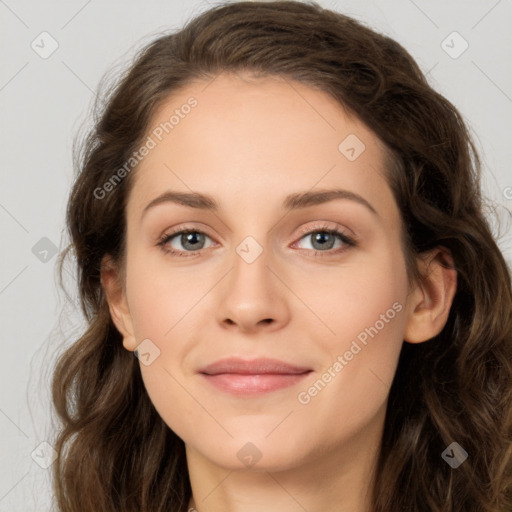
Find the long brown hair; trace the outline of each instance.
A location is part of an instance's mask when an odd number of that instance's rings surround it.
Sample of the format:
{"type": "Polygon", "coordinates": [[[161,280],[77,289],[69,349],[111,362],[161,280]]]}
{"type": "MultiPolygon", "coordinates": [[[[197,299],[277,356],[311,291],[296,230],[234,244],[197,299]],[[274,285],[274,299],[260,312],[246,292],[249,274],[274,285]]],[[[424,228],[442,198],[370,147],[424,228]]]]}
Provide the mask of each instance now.
{"type": "Polygon", "coordinates": [[[170,94],[193,80],[213,80],[218,73],[246,71],[298,81],[328,93],[373,130],[389,150],[388,179],[404,221],[405,253],[411,275],[419,277],[414,265],[416,255],[440,245],[450,249],[459,281],[448,320],[441,334],[425,343],[404,344],[390,393],[381,450],[373,489],[372,512],[503,512],[512,510],[512,317],[511,275],[484,215],[480,186],[480,159],[463,120],[456,108],[430,86],[415,61],[399,43],[346,16],[320,7],[316,2],[281,1],[277,2],[237,2],[218,5],[190,20],[182,30],[161,36],[141,49],[130,68],[96,101],[95,124],[74,155],[78,174],[70,195],[67,212],[67,225],[71,242],[62,255],[60,265],[71,252],[75,255],[81,307],[89,328],[58,359],[53,378],[52,397],[61,426],[55,444],[58,456],[53,466],[54,486],[60,512],[185,512],[191,493],[183,441],[165,424],[153,406],[142,381],[138,360],[122,346],[122,339],[110,317],[100,278],[100,261],[106,253],[121,262],[125,251],[125,208],[132,181],[130,172],[101,200],[95,192],[121,168],[143,141],[154,113],[170,94]],[[440,455],[454,441],[468,453],[468,459],[455,470],[440,455]]]}

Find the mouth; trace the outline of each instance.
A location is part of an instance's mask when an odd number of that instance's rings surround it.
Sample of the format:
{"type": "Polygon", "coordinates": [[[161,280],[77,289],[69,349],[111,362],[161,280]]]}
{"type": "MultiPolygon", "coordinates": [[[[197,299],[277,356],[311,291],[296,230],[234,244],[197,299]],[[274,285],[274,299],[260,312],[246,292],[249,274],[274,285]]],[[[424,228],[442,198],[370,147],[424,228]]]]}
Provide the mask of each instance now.
{"type": "Polygon", "coordinates": [[[218,361],[201,369],[199,373],[209,384],[221,391],[239,396],[244,395],[257,395],[279,390],[297,384],[313,371],[311,368],[290,364],[276,359],[268,359],[246,360],[231,358],[218,361]]]}

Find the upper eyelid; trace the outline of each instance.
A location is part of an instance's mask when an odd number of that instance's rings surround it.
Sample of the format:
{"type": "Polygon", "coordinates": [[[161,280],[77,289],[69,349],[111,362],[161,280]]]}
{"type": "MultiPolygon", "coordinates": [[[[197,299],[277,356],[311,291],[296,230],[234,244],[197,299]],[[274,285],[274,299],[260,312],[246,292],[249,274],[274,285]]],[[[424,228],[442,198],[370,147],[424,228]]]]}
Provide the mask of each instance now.
{"type": "MultiPolygon", "coordinates": [[[[319,231],[323,229],[327,230],[350,231],[351,235],[354,232],[350,229],[333,221],[316,221],[320,224],[313,225],[299,230],[299,234],[307,233],[313,231],[319,231]]],[[[181,225],[176,228],[173,228],[169,230],[164,230],[162,236],[179,234],[184,231],[200,232],[209,236],[213,238],[213,236],[209,234],[207,229],[200,227],[184,225],[182,227],[181,225]]]]}

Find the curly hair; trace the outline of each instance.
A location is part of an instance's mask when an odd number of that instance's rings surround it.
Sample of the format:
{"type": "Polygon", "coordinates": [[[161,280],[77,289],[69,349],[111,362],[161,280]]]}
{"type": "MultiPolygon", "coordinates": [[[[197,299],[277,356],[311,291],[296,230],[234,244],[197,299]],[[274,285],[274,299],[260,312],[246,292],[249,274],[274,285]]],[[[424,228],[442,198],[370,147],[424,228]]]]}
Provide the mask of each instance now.
{"type": "Polygon", "coordinates": [[[372,512],[504,512],[512,510],[512,307],[511,272],[490,230],[480,189],[481,162],[460,112],[428,83],[416,62],[400,44],[348,16],[322,8],[315,2],[275,1],[220,4],[189,20],[182,29],[160,36],[140,49],[131,64],[95,103],[95,124],[73,153],[77,176],[69,197],[66,222],[71,241],[60,257],[60,273],[66,256],[75,255],[81,308],[89,328],[59,355],[53,376],[52,399],[60,424],[55,446],[58,456],[53,468],[54,491],[60,512],[185,512],[191,491],[183,441],[162,421],[145,390],[137,359],[122,346],[122,338],[111,318],[100,278],[100,262],[106,254],[121,262],[125,253],[126,205],[133,179],[129,173],[112,192],[99,200],[94,192],[118,170],[143,140],[153,115],[170,94],[196,80],[212,80],[218,73],[250,71],[256,74],[284,77],[324,91],[361,120],[380,138],[391,155],[385,172],[404,221],[404,247],[409,275],[420,279],[415,263],[417,255],[439,245],[450,249],[457,274],[457,289],[446,325],[440,333],[426,343],[403,345],[389,398],[372,495],[372,512]],[[455,440],[470,454],[468,460],[455,470],[441,460],[441,452],[455,440]]]}

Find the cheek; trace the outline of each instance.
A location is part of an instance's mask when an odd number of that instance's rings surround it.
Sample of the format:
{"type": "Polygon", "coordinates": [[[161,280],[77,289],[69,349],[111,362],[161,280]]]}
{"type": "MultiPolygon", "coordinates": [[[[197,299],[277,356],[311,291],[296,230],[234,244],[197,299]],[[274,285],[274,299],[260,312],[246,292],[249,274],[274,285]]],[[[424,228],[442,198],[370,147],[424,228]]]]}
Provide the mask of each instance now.
{"type": "Polygon", "coordinates": [[[195,316],[194,307],[209,288],[199,272],[191,276],[190,270],[172,272],[172,279],[169,278],[169,269],[155,265],[149,265],[133,251],[127,263],[127,294],[135,337],[138,343],[144,343],[149,353],[149,364],[145,364],[141,357],[140,368],[145,387],[153,405],[166,424],[183,438],[187,440],[191,427],[191,417],[197,414],[197,404],[189,395],[183,364],[190,349],[190,335],[197,326],[197,316],[195,316]]]}
{"type": "Polygon", "coordinates": [[[352,412],[347,422],[355,426],[369,419],[384,404],[394,377],[403,340],[403,335],[406,323],[405,306],[407,295],[407,279],[403,260],[393,257],[390,250],[389,255],[382,254],[380,259],[368,258],[366,264],[338,272],[331,281],[331,285],[323,296],[314,294],[309,297],[313,308],[325,325],[317,324],[323,334],[316,337],[315,349],[324,353],[324,365],[322,371],[303,387],[302,401],[298,396],[298,401],[306,406],[315,416],[328,418],[334,414],[346,415],[347,410],[352,412]]]}
{"type": "Polygon", "coordinates": [[[189,315],[193,316],[193,310],[202,296],[208,292],[208,286],[201,272],[191,272],[189,268],[175,269],[171,272],[165,258],[161,258],[155,263],[148,263],[148,258],[135,253],[127,263],[127,294],[136,337],[140,340],[147,338],[162,342],[172,337],[173,331],[176,327],[182,328],[181,322],[187,323],[189,315]]]}
{"type": "Polygon", "coordinates": [[[386,339],[400,343],[404,327],[404,315],[407,292],[407,277],[402,256],[396,257],[390,247],[389,250],[379,252],[378,256],[369,253],[358,259],[357,265],[344,265],[320,271],[316,274],[310,273],[307,282],[296,283],[294,289],[300,297],[304,297],[304,301],[319,321],[309,323],[316,328],[319,334],[316,338],[331,355],[350,349],[351,341],[358,337],[364,344],[365,338],[386,339]]]}

